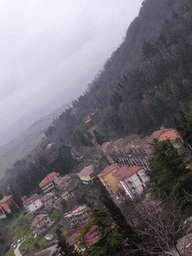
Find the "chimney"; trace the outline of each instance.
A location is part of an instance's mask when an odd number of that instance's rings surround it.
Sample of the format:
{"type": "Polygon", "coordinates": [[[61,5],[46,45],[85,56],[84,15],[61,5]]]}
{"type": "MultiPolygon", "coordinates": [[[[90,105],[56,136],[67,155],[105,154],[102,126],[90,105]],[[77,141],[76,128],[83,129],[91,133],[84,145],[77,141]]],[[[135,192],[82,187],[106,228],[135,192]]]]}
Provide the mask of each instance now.
{"type": "Polygon", "coordinates": [[[165,130],[165,127],[162,125],[160,128],[160,130],[165,130]]]}

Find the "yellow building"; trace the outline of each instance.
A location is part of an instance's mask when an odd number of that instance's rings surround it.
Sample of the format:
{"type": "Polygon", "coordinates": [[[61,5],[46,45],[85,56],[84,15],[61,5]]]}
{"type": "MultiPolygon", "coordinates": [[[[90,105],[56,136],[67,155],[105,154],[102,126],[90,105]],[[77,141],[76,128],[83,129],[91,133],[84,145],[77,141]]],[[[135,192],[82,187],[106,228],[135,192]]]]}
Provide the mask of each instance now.
{"type": "Polygon", "coordinates": [[[113,164],[105,168],[98,176],[101,181],[108,191],[113,193],[117,193],[119,189],[118,183],[112,174],[118,169],[119,169],[119,167],[117,163],[116,163],[114,164],[113,164]]]}

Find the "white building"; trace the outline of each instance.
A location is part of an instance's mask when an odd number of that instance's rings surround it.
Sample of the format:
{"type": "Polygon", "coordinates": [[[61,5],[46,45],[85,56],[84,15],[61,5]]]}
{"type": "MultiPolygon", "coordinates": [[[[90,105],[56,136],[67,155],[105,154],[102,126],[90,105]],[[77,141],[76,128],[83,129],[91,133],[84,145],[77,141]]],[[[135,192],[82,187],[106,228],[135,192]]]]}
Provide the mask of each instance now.
{"type": "Polygon", "coordinates": [[[33,195],[24,201],[23,204],[26,210],[30,213],[32,213],[42,208],[43,206],[43,204],[39,198],[40,197],[36,194],[33,195]]]}
{"type": "Polygon", "coordinates": [[[112,175],[115,177],[115,178],[119,183],[124,190],[126,194],[131,198],[129,199],[134,199],[135,196],[141,195],[143,191],[146,186],[146,184],[149,180],[149,179],[146,174],[146,170],[143,167],[137,166],[132,167],[124,166],[120,168],[112,175]]]}
{"type": "Polygon", "coordinates": [[[87,166],[86,167],[82,169],[80,173],[78,173],[79,178],[81,179],[84,184],[87,184],[93,180],[96,175],[97,173],[98,175],[98,167],[92,164],[93,165],[87,166]]]}

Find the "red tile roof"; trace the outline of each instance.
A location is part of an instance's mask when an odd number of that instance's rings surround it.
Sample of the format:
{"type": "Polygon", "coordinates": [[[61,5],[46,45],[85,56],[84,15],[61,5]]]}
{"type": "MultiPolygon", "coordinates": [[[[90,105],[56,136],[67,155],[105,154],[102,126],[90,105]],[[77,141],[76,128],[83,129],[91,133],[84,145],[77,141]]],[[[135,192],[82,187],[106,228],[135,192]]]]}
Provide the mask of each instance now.
{"type": "Polygon", "coordinates": [[[55,176],[59,176],[59,173],[53,172],[49,174],[41,181],[41,184],[40,182],[39,187],[42,187],[54,179],[55,176]]]}
{"type": "Polygon", "coordinates": [[[95,243],[97,240],[98,242],[99,236],[99,232],[98,230],[94,231],[97,227],[98,226],[93,226],[85,236],[85,239],[84,244],[88,247],[95,243]]]}
{"type": "Polygon", "coordinates": [[[168,139],[171,141],[172,141],[176,140],[174,139],[180,136],[178,135],[177,135],[173,129],[165,129],[165,131],[164,129],[160,135],[159,134],[158,140],[160,141],[168,139]]]}
{"type": "Polygon", "coordinates": [[[144,148],[149,149],[151,147],[151,143],[152,143],[154,139],[158,139],[158,141],[160,141],[168,139],[171,141],[171,142],[176,140],[174,139],[180,136],[178,135],[177,135],[173,128],[166,129],[162,126],[160,129],[160,130],[154,132],[149,136],[144,137],[144,138],[137,143],[137,145],[138,145],[144,148]]]}
{"type": "Polygon", "coordinates": [[[119,168],[118,164],[116,163],[113,164],[105,168],[98,176],[99,177],[104,176],[111,172],[112,171],[117,168],[119,168]]]}
{"type": "Polygon", "coordinates": [[[78,232],[81,228],[79,228],[75,230],[70,230],[66,233],[64,235],[65,238],[70,236],[73,235],[73,234],[78,232]]]}
{"type": "Polygon", "coordinates": [[[56,143],[51,143],[47,145],[46,150],[48,150],[56,143]]]}
{"type": "Polygon", "coordinates": [[[39,199],[39,196],[36,194],[33,195],[24,201],[23,204],[26,206],[30,205],[32,203],[38,199],[39,199]]]}
{"type": "Polygon", "coordinates": [[[47,214],[41,214],[43,215],[38,215],[34,220],[31,225],[31,228],[35,228],[38,222],[42,220],[49,215],[47,214]]]}
{"type": "Polygon", "coordinates": [[[113,176],[114,176],[116,180],[121,181],[131,176],[138,171],[144,168],[139,166],[130,167],[126,166],[122,166],[122,167],[118,169],[114,174],[113,172],[113,176]]]}
{"type": "Polygon", "coordinates": [[[11,198],[13,197],[10,195],[6,196],[4,196],[0,201],[0,203],[2,203],[6,202],[11,198]]]}

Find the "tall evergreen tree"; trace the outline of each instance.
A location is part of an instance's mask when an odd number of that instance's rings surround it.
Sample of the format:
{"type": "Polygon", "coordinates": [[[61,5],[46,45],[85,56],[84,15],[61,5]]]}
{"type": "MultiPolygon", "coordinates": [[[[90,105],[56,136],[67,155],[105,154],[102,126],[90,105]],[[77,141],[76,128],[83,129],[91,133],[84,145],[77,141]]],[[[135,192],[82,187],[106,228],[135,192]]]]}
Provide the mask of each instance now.
{"type": "Polygon", "coordinates": [[[123,236],[118,232],[117,228],[113,222],[113,220],[107,210],[102,208],[93,208],[90,212],[89,218],[90,220],[81,228],[80,232],[80,236],[78,237],[78,241],[81,245],[85,245],[86,247],[86,242],[87,236],[90,232],[95,233],[98,237],[98,241],[97,241],[86,249],[84,253],[84,255],[100,256],[109,255],[111,256],[116,255],[121,256],[125,255],[125,247],[122,242],[123,236]]]}
{"type": "Polygon", "coordinates": [[[176,204],[180,205],[185,198],[186,194],[192,194],[192,188],[191,186],[192,182],[192,174],[191,170],[187,168],[182,155],[179,155],[177,149],[173,147],[169,140],[159,142],[155,139],[153,146],[153,151],[152,158],[150,161],[150,169],[151,169],[148,173],[150,180],[151,191],[154,195],[159,196],[163,199],[166,199],[168,195],[172,195],[177,198],[176,204]]]}
{"type": "Polygon", "coordinates": [[[122,213],[118,206],[116,205],[108,194],[104,194],[102,195],[103,199],[102,201],[105,207],[107,207],[108,211],[116,226],[118,231],[122,236],[123,245],[124,244],[126,244],[125,249],[125,250],[130,252],[130,256],[131,254],[136,255],[141,255],[141,253],[138,249],[137,243],[138,244],[142,243],[141,242],[141,238],[135,229],[129,224],[128,223],[125,217],[122,213]]]}
{"type": "Polygon", "coordinates": [[[192,153],[192,115],[183,113],[184,112],[180,111],[180,120],[174,117],[174,119],[177,131],[178,131],[184,143],[185,148],[192,153]]]}
{"type": "Polygon", "coordinates": [[[99,236],[99,240],[85,250],[85,255],[100,256],[109,255],[113,256],[114,255],[124,256],[125,255],[143,255],[138,246],[141,244],[141,240],[135,229],[128,224],[124,216],[119,209],[115,204],[107,193],[103,194],[103,202],[104,208],[94,208],[90,211],[89,220],[82,228],[80,231],[80,236],[78,237],[78,241],[83,244],[86,240],[86,236],[89,232],[95,233],[99,236]]]}

